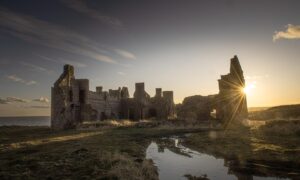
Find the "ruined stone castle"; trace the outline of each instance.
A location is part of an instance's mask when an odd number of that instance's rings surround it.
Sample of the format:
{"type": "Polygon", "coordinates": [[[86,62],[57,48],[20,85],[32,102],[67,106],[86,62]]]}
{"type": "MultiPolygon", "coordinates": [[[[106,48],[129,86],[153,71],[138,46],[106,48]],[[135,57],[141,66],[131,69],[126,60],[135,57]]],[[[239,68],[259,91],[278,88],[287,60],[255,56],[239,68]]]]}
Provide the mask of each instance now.
{"type": "Polygon", "coordinates": [[[115,90],[103,91],[102,86],[96,87],[96,92],[90,91],[88,79],[76,79],[74,75],[74,68],[70,65],[65,65],[64,70],[59,79],[55,82],[51,92],[52,97],[51,114],[51,127],[55,129],[63,129],[72,128],[84,121],[89,121],[109,119],[129,119],[133,120],[148,119],[158,119],[165,120],[176,115],[180,119],[189,119],[192,113],[194,119],[201,120],[207,120],[211,119],[211,112],[215,111],[216,119],[220,120],[227,123],[234,119],[245,119],[248,115],[246,96],[243,92],[245,85],[245,81],[241,65],[236,55],[231,59],[230,66],[230,72],[226,75],[222,75],[218,81],[219,85],[219,93],[214,95],[204,96],[197,95],[185,98],[182,104],[178,105],[176,111],[173,99],[173,91],[164,91],[160,88],[156,88],[156,93],[153,98],[146,92],[144,83],[136,83],[133,97],[129,96],[128,87],[122,87],[115,90]]]}
{"type": "Polygon", "coordinates": [[[72,128],[84,121],[89,121],[109,119],[127,119],[136,120],[153,118],[158,119],[167,119],[174,116],[175,112],[175,107],[173,99],[173,91],[164,91],[160,88],[156,88],[156,93],[154,97],[152,97],[146,92],[144,83],[136,83],[133,98],[129,97],[128,87],[119,88],[115,90],[109,89],[109,91],[103,91],[102,86],[96,87],[96,92],[90,91],[89,86],[89,79],[76,79],[74,73],[74,68],[70,65],[65,65],[63,72],[52,88],[51,94],[52,98],[51,103],[51,127],[55,129],[63,129],[72,128]]]}

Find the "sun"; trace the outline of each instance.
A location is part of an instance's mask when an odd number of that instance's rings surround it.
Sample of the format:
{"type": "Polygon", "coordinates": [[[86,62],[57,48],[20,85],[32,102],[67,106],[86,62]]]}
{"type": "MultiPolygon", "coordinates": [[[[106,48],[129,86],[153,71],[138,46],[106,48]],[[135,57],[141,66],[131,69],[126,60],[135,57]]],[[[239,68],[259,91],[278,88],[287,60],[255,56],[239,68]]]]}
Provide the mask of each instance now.
{"type": "Polygon", "coordinates": [[[256,87],[255,83],[256,85],[256,82],[252,82],[248,84],[245,84],[247,85],[243,88],[242,89],[241,91],[245,94],[247,95],[251,94],[252,90],[256,87]]]}
{"type": "Polygon", "coordinates": [[[246,94],[250,94],[251,90],[252,89],[248,86],[247,86],[243,88],[242,87],[242,92],[246,94]]]}

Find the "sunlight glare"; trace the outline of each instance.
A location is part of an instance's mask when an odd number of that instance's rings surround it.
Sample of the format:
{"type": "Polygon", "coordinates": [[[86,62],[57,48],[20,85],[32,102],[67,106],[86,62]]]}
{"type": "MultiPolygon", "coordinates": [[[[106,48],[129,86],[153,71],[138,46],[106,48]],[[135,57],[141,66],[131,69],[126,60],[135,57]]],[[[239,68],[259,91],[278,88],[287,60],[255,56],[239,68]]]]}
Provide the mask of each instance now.
{"type": "Polygon", "coordinates": [[[242,89],[243,93],[246,93],[244,94],[249,95],[256,86],[256,82],[252,82],[248,84],[242,89]]]}

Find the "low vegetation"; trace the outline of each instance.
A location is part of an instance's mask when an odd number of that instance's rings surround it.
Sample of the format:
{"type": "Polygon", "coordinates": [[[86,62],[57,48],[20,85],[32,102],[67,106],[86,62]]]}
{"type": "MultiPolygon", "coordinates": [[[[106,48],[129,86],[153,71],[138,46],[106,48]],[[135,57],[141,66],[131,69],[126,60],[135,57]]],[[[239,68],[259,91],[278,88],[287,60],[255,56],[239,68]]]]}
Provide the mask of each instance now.
{"type": "MultiPolygon", "coordinates": [[[[300,157],[296,155],[300,154],[300,121],[283,120],[269,121],[264,125],[253,128],[243,126],[237,123],[233,123],[225,130],[218,129],[206,123],[189,123],[177,120],[167,121],[144,121],[138,122],[109,120],[102,122],[85,123],[76,130],[54,131],[47,127],[0,127],[0,179],[75,179],[79,178],[84,179],[158,179],[158,172],[152,161],[145,159],[146,149],[153,139],[161,143],[173,152],[181,153],[166,139],[158,141],[158,138],[179,134],[192,133],[184,140],[184,145],[192,149],[221,158],[225,159],[230,170],[260,175],[286,177],[299,177],[300,157]]],[[[206,176],[198,177],[186,175],[186,179],[207,179],[206,176]]]]}
{"type": "Polygon", "coordinates": [[[260,132],[265,134],[267,136],[290,136],[297,137],[297,135],[300,139],[300,120],[273,120],[266,122],[266,124],[265,125],[260,127],[259,130],[260,132]]]}
{"type": "Polygon", "coordinates": [[[300,153],[299,121],[272,121],[272,122],[255,129],[250,128],[236,124],[223,131],[215,131],[196,133],[189,136],[185,142],[185,146],[203,153],[210,154],[216,157],[223,158],[229,163],[225,163],[233,173],[248,173],[261,176],[272,176],[281,177],[300,178],[300,157],[296,155],[300,153]],[[283,133],[286,136],[282,136],[283,133]]]}
{"type": "Polygon", "coordinates": [[[161,123],[153,128],[155,122],[147,122],[143,121],[139,123],[106,121],[99,124],[86,124],[76,130],[58,131],[53,131],[47,127],[0,127],[0,179],[66,179],[76,179],[79,177],[82,179],[158,179],[158,175],[157,170],[152,161],[145,159],[145,153],[148,146],[153,138],[164,137],[172,134],[185,133],[199,131],[197,128],[188,129],[183,126],[176,128],[171,128],[176,125],[173,123],[161,123]]]}
{"type": "Polygon", "coordinates": [[[291,120],[296,119],[300,119],[300,105],[298,104],[294,105],[285,105],[268,108],[264,110],[257,111],[253,111],[249,113],[249,118],[255,120],[262,120],[287,119],[291,120]]]}
{"type": "Polygon", "coordinates": [[[110,129],[86,130],[72,130],[61,132],[54,132],[50,129],[46,127],[1,127],[0,134],[0,179],[33,179],[63,179],[67,178],[74,179],[78,178],[85,179],[99,178],[102,179],[158,179],[157,172],[151,161],[144,159],[145,155],[145,150],[151,140],[146,138],[141,138],[142,131],[129,129],[115,128],[110,129]]]}

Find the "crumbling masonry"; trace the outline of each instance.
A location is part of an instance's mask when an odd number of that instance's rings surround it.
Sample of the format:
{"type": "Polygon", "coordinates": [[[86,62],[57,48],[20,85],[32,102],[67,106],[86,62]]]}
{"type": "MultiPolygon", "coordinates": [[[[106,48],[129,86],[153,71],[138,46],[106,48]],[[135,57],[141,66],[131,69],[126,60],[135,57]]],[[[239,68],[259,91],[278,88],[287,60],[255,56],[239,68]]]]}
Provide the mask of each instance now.
{"type": "Polygon", "coordinates": [[[205,96],[198,95],[187,97],[184,99],[182,104],[177,105],[177,116],[179,119],[205,121],[213,119],[217,119],[223,122],[225,125],[233,120],[242,120],[247,118],[248,116],[247,104],[246,95],[243,91],[245,85],[245,81],[242,69],[239,61],[236,55],[231,60],[230,68],[230,72],[226,75],[221,75],[221,77],[218,81],[219,85],[219,93],[217,94],[205,96]],[[215,117],[212,117],[212,112],[215,111],[215,117]]]}
{"type": "MultiPolygon", "coordinates": [[[[122,87],[115,90],[103,91],[102,86],[96,87],[96,92],[89,91],[89,80],[85,79],[75,79],[73,66],[65,64],[63,72],[52,88],[51,123],[51,127],[55,129],[64,129],[73,128],[84,121],[88,121],[110,119],[127,119],[136,120],[153,118],[165,120],[176,115],[173,97],[173,91],[164,91],[160,88],[156,88],[156,93],[154,97],[150,97],[146,91],[144,83],[135,83],[135,90],[133,98],[129,97],[128,87],[122,87]]],[[[214,95],[204,96],[197,95],[185,98],[182,104],[177,107],[177,117],[180,119],[187,119],[191,117],[197,120],[207,120],[211,119],[211,111],[216,110],[216,119],[222,120],[225,124],[233,120],[247,118],[248,114],[246,96],[242,91],[245,86],[245,81],[242,68],[236,55],[231,59],[230,72],[226,75],[222,75],[218,81],[219,85],[219,93],[214,95]]]]}
{"type": "Polygon", "coordinates": [[[226,75],[221,75],[221,79],[218,80],[219,86],[219,93],[216,97],[216,115],[217,119],[226,120],[224,121],[239,120],[245,119],[248,117],[248,113],[246,95],[243,90],[245,87],[245,81],[242,68],[238,59],[236,55],[231,59],[230,68],[230,73],[226,75]]]}
{"type": "Polygon", "coordinates": [[[73,128],[84,121],[88,121],[110,119],[129,119],[136,120],[153,118],[158,119],[167,119],[174,116],[175,112],[175,107],[173,99],[173,91],[164,91],[160,88],[156,88],[156,93],[154,97],[150,97],[148,93],[146,92],[144,83],[136,83],[135,88],[134,97],[130,99],[128,89],[126,86],[115,90],[110,89],[108,92],[103,90],[101,86],[97,87],[95,92],[89,90],[89,79],[75,79],[73,66],[65,64],[63,72],[52,88],[51,115],[51,127],[55,129],[64,129],[73,128]]]}

